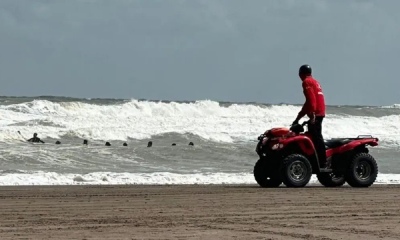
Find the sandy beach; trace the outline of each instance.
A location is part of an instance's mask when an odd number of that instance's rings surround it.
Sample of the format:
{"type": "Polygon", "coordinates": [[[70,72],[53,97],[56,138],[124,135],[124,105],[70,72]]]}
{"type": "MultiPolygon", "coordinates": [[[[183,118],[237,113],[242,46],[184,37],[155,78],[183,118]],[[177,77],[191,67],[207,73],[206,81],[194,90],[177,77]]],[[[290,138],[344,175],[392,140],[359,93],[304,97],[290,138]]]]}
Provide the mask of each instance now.
{"type": "Polygon", "coordinates": [[[332,189],[312,185],[302,189],[281,188],[277,189],[263,189],[256,186],[184,185],[182,186],[54,186],[0,187],[0,233],[1,239],[185,239],[359,239],[400,239],[400,205],[399,201],[400,185],[376,185],[367,189],[358,189],[347,187],[332,189]]]}

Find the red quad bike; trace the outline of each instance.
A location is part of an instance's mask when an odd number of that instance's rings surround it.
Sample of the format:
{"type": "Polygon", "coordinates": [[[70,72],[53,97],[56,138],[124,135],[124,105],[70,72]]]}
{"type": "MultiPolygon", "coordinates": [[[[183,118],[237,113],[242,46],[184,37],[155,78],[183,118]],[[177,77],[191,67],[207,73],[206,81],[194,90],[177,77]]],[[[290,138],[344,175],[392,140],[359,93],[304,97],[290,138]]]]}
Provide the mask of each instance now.
{"type": "Polygon", "coordinates": [[[378,139],[371,136],[359,136],[356,138],[335,138],[325,141],[328,166],[322,165],[318,159],[311,136],[308,132],[304,132],[304,125],[308,124],[308,121],[301,124],[293,125],[290,129],[286,128],[273,128],[268,130],[263,134],[259,136],[256,151],[260,158],[255,165],[254,170],[254,178],[261,187],[278,187],[283,183],[288,187],[303,187],[309,183],[312,174],[316,174],[320,183],[326,187],[337,187],[341,186],[346,182],[353,187],[369,187],[375,182],[378,172],[378,168],[375,158],[369,154],[367,145],[374,146],[378,145],[378,139]]]}

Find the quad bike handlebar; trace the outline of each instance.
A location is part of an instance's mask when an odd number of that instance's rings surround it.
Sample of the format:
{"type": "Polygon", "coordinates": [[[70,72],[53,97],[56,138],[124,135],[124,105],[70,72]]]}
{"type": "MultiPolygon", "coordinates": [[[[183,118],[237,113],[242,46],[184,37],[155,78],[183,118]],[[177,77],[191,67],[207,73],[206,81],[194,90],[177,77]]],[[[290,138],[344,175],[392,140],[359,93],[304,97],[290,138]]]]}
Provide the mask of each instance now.
{"type": "Polygon", "coordinates": [[[308,122],[311,120],[306,120],[308,121],[305,121],[301,124],[292,124],[290,128],[290,131],[297,133],[304,132],[304,126],[310,123],[308,122]]]}
{"type": "MultiPolygon", "coordinates": [[[[297,133],[304,132],[304,126],[309,123],[309,120],[307,121],[302,122],[302,124],[292,124],[290,128],[290,131],[297,133]]],[[[259,141],[263,139],[266,135],[264,134],[266,133],[262,134],[257,138],[259,141]]]]}
{"type": "Polygon", "coordinates": [[[308,121],[305,121],[300,124],[298,122],[295,124],[291,123],[293,124],[290,125],[291,127],[296,125],[305,126],[307,124],[309,124],[310,120],[306,120],[308,121]]]}
{"type": "Polygon", "coordinates": [[[304,121],[301,125],[302,126],[306,125],[307,123],[308,125],[310,120],[306,120],[308,121],[304,121]]]}

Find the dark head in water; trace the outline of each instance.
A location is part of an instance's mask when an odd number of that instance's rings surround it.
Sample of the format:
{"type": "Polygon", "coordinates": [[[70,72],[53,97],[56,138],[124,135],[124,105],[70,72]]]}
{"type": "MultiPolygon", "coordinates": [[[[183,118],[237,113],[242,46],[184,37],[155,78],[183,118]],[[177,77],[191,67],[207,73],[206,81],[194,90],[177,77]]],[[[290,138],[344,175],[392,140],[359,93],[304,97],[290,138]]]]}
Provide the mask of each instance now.
{"type": "Polygon", "coordinates": [[[172,143],[172,146],[176,146],[176,143],[172,143]]]}
{"type": "Polygon", "coordinates": [[[147,147],[152,147],[152,141],[149,141],[147,147]]]}
{"type": "Polygon", "coordinates": [[[83,143],[84,145],[88,145],[88,140],[84,140],[83,143]]]}
{"type": "Polygon", "coordinates": [[[56,141],[55,144],[61,144],[61,142],[60,141],[56,141]]]}
{"type": "Polygon", "coordinates": [[[189,146],[194,146],[194,144],[195,143],[191,142],[190,141],[189,146]]]}
{"type": "Polygon", "coordinates": [[[108,141],[107,143],[106,141],[105,146],[111,146],[111,145],[108,141]]]}
{"type": "Polygon", "coordinates": [[[122,146],[128,146],[126,142],[122,144],[124,145],[122,146]]]}

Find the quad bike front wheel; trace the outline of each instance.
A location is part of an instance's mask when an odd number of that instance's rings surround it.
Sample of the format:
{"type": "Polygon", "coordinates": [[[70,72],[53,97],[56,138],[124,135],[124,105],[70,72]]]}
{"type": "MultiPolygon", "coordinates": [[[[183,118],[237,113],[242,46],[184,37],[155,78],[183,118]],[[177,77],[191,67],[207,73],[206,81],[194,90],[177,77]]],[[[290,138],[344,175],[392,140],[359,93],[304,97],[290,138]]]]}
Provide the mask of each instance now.
{"type": "Polygon", "coordinates": [[[323,186],[328,187],[339,187],[343,185],[346,181],[344,175],[345,174],[341,174],[329,173],[322,172],[317,174],[317,178],[318,180],[323,186]]]}
{"type": "Polygon", "coordinates": [[[281,176],[280,178],[279,172],[274,169],[271,169],[271,164],[268,164],[267,160],[263,159],[259,159],[256,163],[254,167],[254,171],[253,172],[255,179],[260,186],[264,188],[268,188],[279,187],[282,183],[281,176]]]}
{"type": "Polygon", "coordinates": [[[282,170],[281,168],[282,173],[283,183],[288,187],[304,187],[310,181],[312,174],[312,167],[310,163],[307,158],[302,155],[298,154],[293,154],[286,157],[283,161],[282,170]]]}
{"type": "Polygon", "coordinates": [[[368,187],[372,185],[375,181],[377,177],[378,172],[378,168],[377,163],[373,156],[367,153],[359,153],[352,158],[345,175],[346,180],[349,185],[353,187],[368,187]]]}

